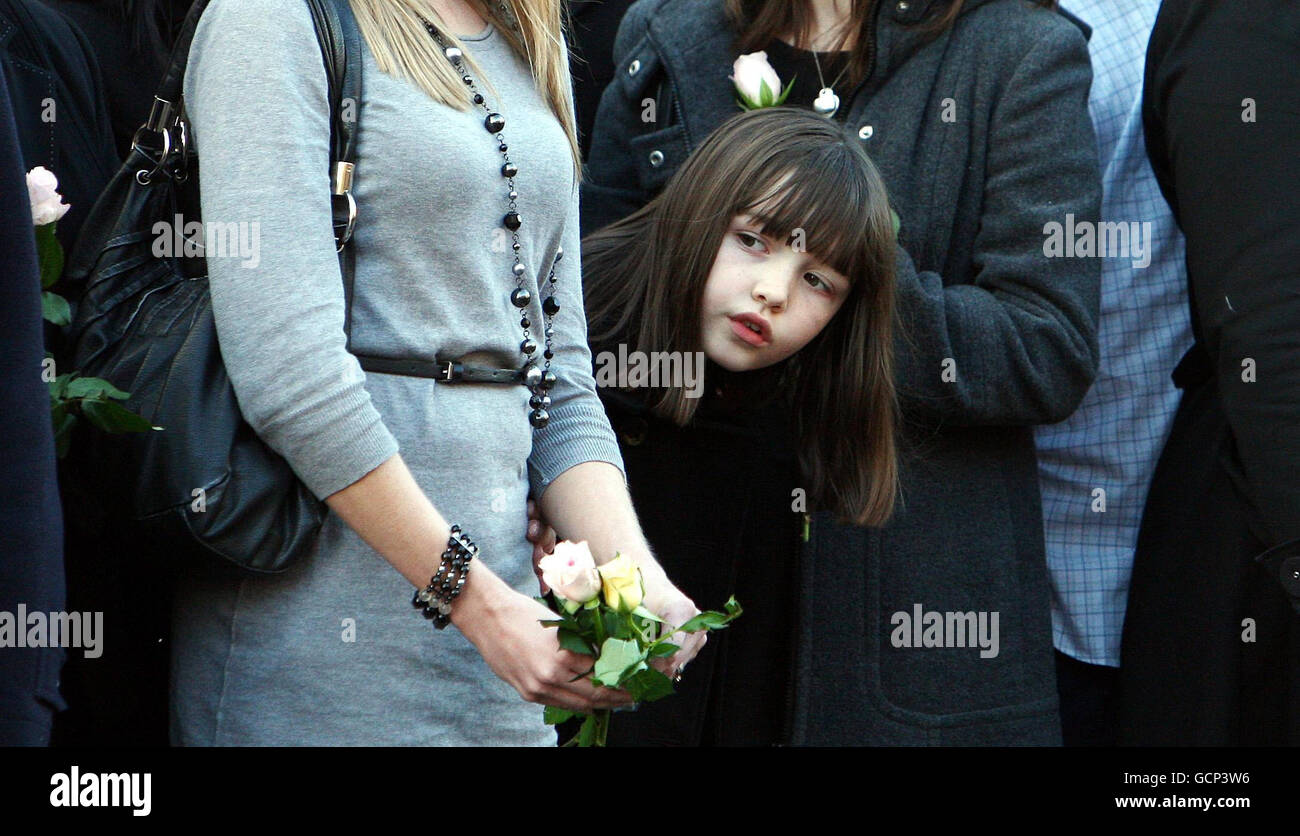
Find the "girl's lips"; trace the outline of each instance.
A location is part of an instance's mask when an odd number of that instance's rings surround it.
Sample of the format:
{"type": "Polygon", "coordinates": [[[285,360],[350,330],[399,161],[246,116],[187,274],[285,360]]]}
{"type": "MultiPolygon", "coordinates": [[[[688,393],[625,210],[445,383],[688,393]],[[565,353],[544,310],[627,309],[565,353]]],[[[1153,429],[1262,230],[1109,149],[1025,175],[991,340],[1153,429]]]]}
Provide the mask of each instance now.
{"type": "Polygon", "coordinates": [[[755,347],[762,347],[768,345],[771,341],[769,337],[754,331],[745,323],[750,320],[749,314],[731,318],[732,331],[742,340],[755,347]]]}

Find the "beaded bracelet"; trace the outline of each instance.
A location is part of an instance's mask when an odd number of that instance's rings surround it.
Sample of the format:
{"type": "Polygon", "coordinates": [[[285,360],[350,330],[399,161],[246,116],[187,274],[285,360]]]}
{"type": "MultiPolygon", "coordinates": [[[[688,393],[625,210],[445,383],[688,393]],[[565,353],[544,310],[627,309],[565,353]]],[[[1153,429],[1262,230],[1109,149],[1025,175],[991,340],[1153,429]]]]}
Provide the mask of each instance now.
{"type": "Polygon", "coordinates": [[[459,596],[466,582],[472,560],[477,556],[478,548],[462,531],[458,525],[452,525],[447,549],[443,553],[439,567],[428,586],[416,592],[412,601],[414,608],[422,609],[425,617],[433,621],[434,627],[441,630],[449,624],[453,601],[459,596]]]}

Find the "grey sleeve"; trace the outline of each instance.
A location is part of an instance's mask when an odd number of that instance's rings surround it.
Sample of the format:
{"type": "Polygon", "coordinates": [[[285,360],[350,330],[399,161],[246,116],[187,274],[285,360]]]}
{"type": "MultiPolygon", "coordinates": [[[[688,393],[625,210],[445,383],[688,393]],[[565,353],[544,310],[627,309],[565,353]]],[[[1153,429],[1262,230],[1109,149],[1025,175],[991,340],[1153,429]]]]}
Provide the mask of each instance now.
{"type": "Polygon", "coordinates": [[[1087,109],[1092,70],[1085,40],[1072,24],[1062,21],[1028,51],[1007,86],[990,137],[984,205],[973,259],[978,268],[973,283],[947,284],[938,273],[919,270],[901,246],[897,251],[897,282],[900,314],[909,339],[900,339],[896,362],[901,394],[909,411],[957,425],[1029,425],[1062,421],[1078,407],[1094,379],[1099,361],[1098,331],[1101,261],[1090,258],[1046,258],[1043,249],[1046,224],[1066,221],[1067,215],[1095,224],[1100,216],[1101,180],[1094,129],[1087,109]]]}
{"type": "MultiPolygon", "coordinates": [[[[587,322],[583,301],[580,250],[579,215],[579,189],[573,188],[561,239],[563,255],[556,267],[557,295],[561,309],[555,317],[555,358],[551,365],[559,380],[551,393],[550,423],[535,433],[529,468],[532,497],[539,499],[552,481],[569,468],[590,461],[605,461],[625,471],[616,438],[595,389],[591,355],[587,340],[587,322]]],[[[544,297],[549,292],[542,287],[544,297]]]]}
{"type": "Polygon", "coordinates": [[[252,246],[208,253],[207,261],[213,312],[223,358],[245,419],[265,442],[284,457],[314,495],[322,499],[353,483],[396,453],[399,447],[370,400],[359,363],[345,348],[343,287],[333,238],[329,199],[329,113],[326,76],[309,11],[301,0],[213,0],[201,19],[191,49],[183,93],[201,158],[201,204],[204,223],[238,231],[252,246]]]}

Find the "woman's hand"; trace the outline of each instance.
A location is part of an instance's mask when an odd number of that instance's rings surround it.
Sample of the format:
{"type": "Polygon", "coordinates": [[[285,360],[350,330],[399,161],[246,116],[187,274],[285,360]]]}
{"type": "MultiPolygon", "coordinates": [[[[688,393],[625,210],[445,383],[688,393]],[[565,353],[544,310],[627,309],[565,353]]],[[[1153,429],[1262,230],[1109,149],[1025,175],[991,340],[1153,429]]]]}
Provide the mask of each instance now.
{"type": "MultiPolygon", "coordinates": [[[[644,606],[664,620],[668,627],[681,625],[701,612],[694,602],[674,586],[662,572],[654,574],[643,572],[646,593],[643,602],[644,606]]],[[[675,633],[670,641],[681,648],[670,657],[652,660],[650,664],[671,678],[675,678],[702,649],[707,641],[706,632],[691,633],[675,633]]]]}
{"type": "Polygon", "coordinates": [[[595,659],[560,648],[556,628],[543,626],[540,621],[556,619],[556,615],[544,606],[512,589],[490,572],[472,575],[452,612],[452,621],[475,646],[494,673],[518,692],[524,700],[584,713],[632,704],[632,698],[626,691],[594,685],[587,676],[595,659]]]}
{"type": "MultiPolygon", "coordinates": [[[[645,571],[646,561],[637,561],[643,570],[645,589],[644,605],[671,626],[681,625],[701,612],[694,602],[672,585],[656,564],[654,570],[645,571]]],[[[535,502],[529,500],[527,506],[528,519],[526,537],[534,546],[533,561],[542,595],[548,594],[549,589],[543,580],[539,562],[544,556],[553,552],[557,541],[557,534],[541,517],[535,502]]],[[[677,633],[671,641],[682,649],[672,656],[652,660],[651,664],[667,676],[674,677],[698,654],[708,639],[704,632],[692,634],[677,633]]]]}

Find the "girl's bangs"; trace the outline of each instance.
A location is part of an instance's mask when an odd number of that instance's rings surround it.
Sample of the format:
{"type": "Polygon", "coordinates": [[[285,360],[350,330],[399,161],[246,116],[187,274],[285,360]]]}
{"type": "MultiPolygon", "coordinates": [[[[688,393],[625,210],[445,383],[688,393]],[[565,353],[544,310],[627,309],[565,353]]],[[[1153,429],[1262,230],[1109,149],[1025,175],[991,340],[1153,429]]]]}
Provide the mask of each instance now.
{"type": "Polygon", "coordinates": [[[736,213],[748,213],[761,224],[764,234],[790,244],[797,231],[802,230],[805,250],[854,282],[869,260],[870,237],[865,234],[871,217],[873,196],[859,167],[845,153],[810,154],[792,168],[762,173],[755,179],[767,185],[757,190],[751,190],[752,200],[737,207],[736,213]]]}

